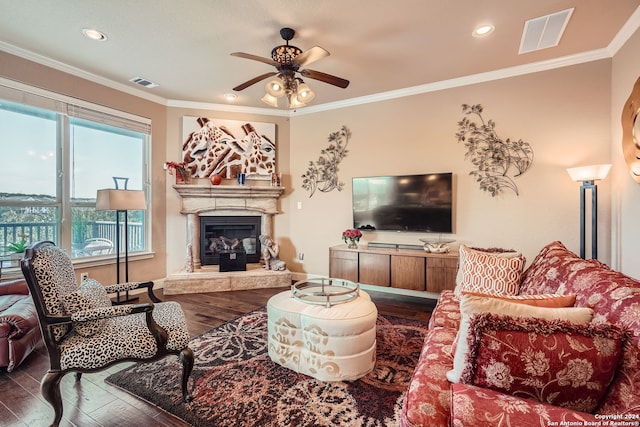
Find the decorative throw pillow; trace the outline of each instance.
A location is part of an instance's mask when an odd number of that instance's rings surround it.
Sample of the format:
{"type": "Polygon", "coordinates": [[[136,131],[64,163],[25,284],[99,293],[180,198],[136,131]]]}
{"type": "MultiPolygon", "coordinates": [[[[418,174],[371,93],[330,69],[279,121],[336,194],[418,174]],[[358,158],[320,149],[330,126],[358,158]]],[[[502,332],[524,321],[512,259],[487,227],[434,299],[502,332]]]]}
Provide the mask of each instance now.
{"type": "Polygon", "coordinates": [[[469,349],[468,343],[470,331],[469,324],[473,316],[482,313],[488,313],[523,318],[534,317],[549,320],[564,320],[578,324],[589,323],[593,316],[593,309],[581,307],[550,308],[533,306],[500,300],[495,298],[488,298],[473,296],[463,296],[460,303],[461,321],[455,344],[453,367],[446,375],[450,382],[455,383],[459,382],[461,374],[464,369],[469,349]]]}
{"type": "Polygon", "coordinates": [[[501,296],[472,292],[466,292],[466,291],[461,294],[473,296],[494,298],[505,301],[541,307],[557,308],[564,307],[573,307],[576,299],[576,295],[549,294],[501,296]]]}
{"type": "Polygon", "coordinates": [[[600,269],[603,265],[597,260],[584,260],[574,253],[570,251],[559,241],[555,241],[548,244],[544,247],[525,271],[522,276],[522,280],[520,286],[519,294],[529,294],[552,293],[559,292],[559,289],[569,283],[575,283],[576,276],[584,273],[585,271],[593,269],[600,269]]]}
{"type": "MultiPolygon", "coordinates": [[[[575,303],[576,295],[547,294],[533,295],[498,296],[487,294],[468,292],[464,291],[462,295],[492,298],[504,301],[540,307],[556,308],[567,307],[573,307],[575,303]]],[[[456,339],[451,346],[451,355],[453,356],[457,347],[457,336],[456,339]]]]}
{"type": "MultiPolygon", "coordinates": [[[[103,285],[97,281],[92,279],[85,279],[80,285],[77,291],[71,292],[63,297],[63,303],[67,311],[71,315],[83,311],[103,307],[111,307],[111,302],[103,285]]],[[[104,325],[105,320],[92,320],[83,322],[75,322],[73,326],[77,333],[85,337],[90,337],[101,331],[104,325]]]]}
{"type": "Polygon", "coordinates": [[[456,281],[455,295],[459,298],[463,291],[483,293],[495,295],[517,295],[523,270],[526,260],[519,252],[490,252],[472,249],[460,244],[459,253],[459,269],[456,281]]]}
{"type": "Polygon", "coordinates": [[[594,324],[578,325],[566,321],[517,318],[486,313],[474,316],[469,325],[470,334],[469,351],[461,380],[466,383],[553,405],[590,413],[594,412],[603,400],[618,369],[628,335],[619,327],[609,324],[592,325],[594,324]]]}

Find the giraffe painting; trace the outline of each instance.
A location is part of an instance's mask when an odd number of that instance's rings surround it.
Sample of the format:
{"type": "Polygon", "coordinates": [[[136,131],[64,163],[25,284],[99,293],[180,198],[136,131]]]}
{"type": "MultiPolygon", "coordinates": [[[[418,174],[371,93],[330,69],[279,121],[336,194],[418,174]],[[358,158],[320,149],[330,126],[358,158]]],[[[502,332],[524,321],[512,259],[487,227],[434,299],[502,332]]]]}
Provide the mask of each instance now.
{"type": "Polygon", "coordinates": [[[275,140],[275,124],[261,123],[249,123],[237,121],[217,120],[201,117],[183,117],[183,135],[182,158],[193,177],[204,178],[217,174],[227,178],[234,178],[241,173],[245,173],[249,179],[269,179],[271,174],[275,172],[276,151],[275,140]]]}

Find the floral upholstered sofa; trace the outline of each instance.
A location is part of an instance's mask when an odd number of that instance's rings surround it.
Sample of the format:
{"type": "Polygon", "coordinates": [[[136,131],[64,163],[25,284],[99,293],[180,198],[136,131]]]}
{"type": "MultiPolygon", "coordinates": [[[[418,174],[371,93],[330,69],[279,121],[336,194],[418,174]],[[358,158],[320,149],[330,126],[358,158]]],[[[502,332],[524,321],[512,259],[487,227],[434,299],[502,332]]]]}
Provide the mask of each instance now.
{"type": "MultiPolygon", "coordinates": [[[[401,425],[405,427],[424,426],[533,426],[640,425],[640,282],[612,270],[596,260],[583,260],[570,251],[560,242],[552,242],[543,248],[526,270],[509,278],[517,284],[515,288],[500,290],[505,300],[460,291],[464,261],[462,245],[457,290],[443,292],[431,318],[422,353],[412,378],[402,410],[401,425]],[[552,300],[563,299],[558,308],[532,307],[531,310],[552,310],[546,321],[534,314],[499,314],[495,311],[483,312],[488,305],[503,304],[511,308],[525,305],[513,299],[552,300]],[[462,370],[456,379],[454,361],[462,353],[462,370]],[[566,311],[583,318],[576,320],[558,320],[566,311]],[[466,312],[474,304],[479,304],[474,311],[466,312]]],[[[498,259],[498,254],[488,253],[478,257],[490,257],[490,263],[498,259]]]]}

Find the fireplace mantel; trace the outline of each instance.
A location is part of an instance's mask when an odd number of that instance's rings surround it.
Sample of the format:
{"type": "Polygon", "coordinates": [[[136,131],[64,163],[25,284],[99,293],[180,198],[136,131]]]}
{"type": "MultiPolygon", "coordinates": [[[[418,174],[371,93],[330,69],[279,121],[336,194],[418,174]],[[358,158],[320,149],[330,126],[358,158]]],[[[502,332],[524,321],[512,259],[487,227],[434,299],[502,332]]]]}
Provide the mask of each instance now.
{"type": "Polygon", "coordinates": [[[194,213],[199,215],[204,211],[218,210],[222,209],[231,210],[241,210],[258,211],[271,214],[277,214],[277,200],[285,191],[284,187],[242,185],[173,185],[173,187],[182,198],[181,213],[186,214],[194,213]]]}
{"type": "Polygon", "coordinates": [[[181,213],[187,217],[187,243],[192,249],[193,268],[198,269],[202,268],[200,256],[200,216],[235,216],[240,215],[253,216],[257,215],[261,216],[261,227],[260,234],[265,234],[273,237],[273,216],[279,213],[277,205],[278,198],[284,193],[285,187],[276,187],[255,185],[204,185],[200,184],[192,185],[181,185],[177,184],[172,186],[181,197],[181,213]]]}

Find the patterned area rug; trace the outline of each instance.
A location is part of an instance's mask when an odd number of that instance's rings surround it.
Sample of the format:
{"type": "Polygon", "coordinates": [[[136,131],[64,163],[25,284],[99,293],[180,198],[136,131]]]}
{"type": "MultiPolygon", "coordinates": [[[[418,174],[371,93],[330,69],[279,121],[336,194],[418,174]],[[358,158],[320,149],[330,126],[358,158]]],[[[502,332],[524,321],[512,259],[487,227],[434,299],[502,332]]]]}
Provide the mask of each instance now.
{"type": "Polygon", "coordinates": [[[267,353],[267,315],[265,309],[261,309],[224,324],[193,339],[190,345],[196,357],[191,382],[193,401],[185,405],[181,401],[180,385],[181,365],[176,357],[170,356],[154,363],[138,364],[109,376],[106,381],[161,408],[195,426],[363,426],[398,426],[405,391],[419,357],[427,326],[423,322],[379,315],[377,322],[377,361],[373,371],[361,379],[351,382],[322,382],[302,374],[298,374],[271,361],[267,353]]]}

